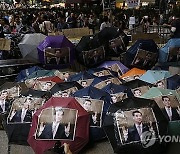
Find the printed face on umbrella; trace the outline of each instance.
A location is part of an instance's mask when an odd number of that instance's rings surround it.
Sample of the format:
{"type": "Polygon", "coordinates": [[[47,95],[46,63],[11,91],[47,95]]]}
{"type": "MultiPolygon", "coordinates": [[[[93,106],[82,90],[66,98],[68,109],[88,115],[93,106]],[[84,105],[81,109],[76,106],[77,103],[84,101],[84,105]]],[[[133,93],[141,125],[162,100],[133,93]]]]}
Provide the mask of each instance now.
{"type": "Polygon", "coordinates": [[[58,106],[54,107],[50,107],[43,110],[42,111],[39,117],[36,132],[35,138],[38,140],[66,140],[73,141],[75,136],[76,129],[77,115],[78,111],[74,109],[65,108],[59,107],[61,106],[58,106]]]}
{"type": "Polygon", "coordinates": [[[62,91],[59,91],[53,94],[53,97],[69,97],[73,96],[73,94],[77,91],[78,91],[77,87],[73,87],[62,91]]]}
{"type": "Polygon", "coordinates": [[[159,106],[163,113],[169,121],[175,121],[180,120],[180,103],[177,98],[176,96],[170,95],[163,95],[165,96],[160,96],[153,99],[156,101],[156,102],[158,106],[159,106]]]}
{"type": "Polygon", "coordinates": [[[45,56],[45,60],[46,64],[58,65],[62,64],[66,64],[70,63],[70,48],[66,47],[64,48],[46,48],[44,54],[45,54],[44,58],[45,56]]]}
{"type": "Polygon", "coordinates": [[[89,79],[85,80],[79,80],[78,82],[81,86],[85,88],[89,86],[90,86],[94,79],[89,79]]]}
{"type": "Polygon", "coordinates": [[[119,85],[123,83],[117,78],[111,78],[106,80],[105,80],[99,83],[94,86],[95,87],[99,89],[101,89],[108,85],[108,84],[113,83],[119,85]]]}
{"type": "Polygon", "coordinates": [[[150,89],[148,86],[142,86],[131,90],[135,97],[140,97],[150,89]]]}
{"type": "Polygon", "coordinates": [[[121,111],[123,110],[118,110],[114,115],[114,119],[115,129],[119,130],[117,131],[116,132],[115,130],[118,141],[119,142],[122,144],[127,144],[143,142],[146,139],[143,137],[143,133],[145,132],[149,132],[153,134],[153,138],[151,139],[157,139],[159,135],[159,131],[156,118],[152,108],[140,108],[138,109],[127,110],[121,111]]]}
{"type": "Polygon", "coordinates": [[[36,81],[36,83],[33,88],[33,89],[43,91],[50,91],[51,89],[56,83],[51,81],[36,81]]]}
{"type": "Polygon", "coordinates": [[[122,92],[119,93],[111,94],[111,98],[113,103],[116,103],[122,100],[127,98],[127,94],[122,92]]]}
{"type": "Polygon", "coordinates": [[[101,127],[102,123],[102,115],[104,103],[104,101],[100,100],[93,99],[81,98],[76,98],[76,99],[80,104],[90,115],[90,126],[93,127],[101,127]]]}
{"type": "Polygon", "coordinates": [[[111,49],[112,49],[119,46],[123,45],[123,41],[121,36],[118,37],[109,41],[109,45],[111,49]]]}
{"type": "Polygon", "coordinates": [[[128,76],[121,78],[127,82],[138,79],[143,75],[141,74],[137,74],[139,75],[128,76]]]}
{"type": "Polygon", "coordinates": [[[22,97],[15,99],[12,104],[11,109],[8,116],[7,121],[7,123],[11,124],[24,123],[31,123],[32,121],[32,117],[37,110],[44,104],[45,100],[45,99],[33,97],[32,96],[28,96],[26,97],[22,96],[22,97]]]}
{"type": "Polygon", "coordinates": [[[95,76],[99,77],[111,75],[111,74],[108,70],[105,70],[101,71],[93,73],[95,76]]]}
{"type": "Polygon", "coordinates": [[[161,80],[159,81],[155,84],[157,87],[162,89],[166,89],[167,86],[165,80],[161,80]]]}

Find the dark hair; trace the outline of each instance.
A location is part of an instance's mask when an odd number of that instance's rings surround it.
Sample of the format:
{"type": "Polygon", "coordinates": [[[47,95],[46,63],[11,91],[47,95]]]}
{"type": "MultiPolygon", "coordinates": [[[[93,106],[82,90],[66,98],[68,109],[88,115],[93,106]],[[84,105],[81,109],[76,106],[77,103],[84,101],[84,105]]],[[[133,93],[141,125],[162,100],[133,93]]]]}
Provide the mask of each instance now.
{"type": "Polygon", "coordinates": [[[58,109],[57,111],[54,107],[54,110],[53,115],[56,115],[57,112],[62,112],[62,115],[64,115],[64,113],[63,109],[58,109]]]}
{"type": "Polygon", "coordinates": [[[108,22],[108,17],[106,15],[104,18],[104,22],[108,22]]]}
{"type": "Polygon", "coordinates": [[[92,104],[91,100],[87,99],[86,99],[83,104],[87,101],[91,103],[92,104]]]}
{"type": "Polygon", "coordinates": [[[162,96],[162,100],[163,102],[165,97],[166,98],[171,99],[167,96],[162,96]]]}
{"type": "Polygon", "coordinates": [[[141,93],[141,90],[139,89],[134,89],[134,93],[136,91],[140,91],[141,93]]]}
{"type": "Polygon", "coordinates": [[[132,116],[136,115],[134,114],[136,113],[140,113],[141,115],[143,114],[139,111],[137,110],[132,112],[132,116]]]}

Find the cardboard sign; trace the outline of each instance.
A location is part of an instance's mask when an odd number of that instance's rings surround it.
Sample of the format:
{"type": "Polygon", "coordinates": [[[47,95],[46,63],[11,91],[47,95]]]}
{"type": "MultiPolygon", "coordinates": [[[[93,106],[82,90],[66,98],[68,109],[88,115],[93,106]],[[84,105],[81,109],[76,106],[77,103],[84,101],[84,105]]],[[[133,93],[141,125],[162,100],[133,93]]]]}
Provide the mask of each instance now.
{"type": "Polygon", "coordinates": [[[7,39],[0,38],[0,50],[10,51],[11,40],[7,39]]]}

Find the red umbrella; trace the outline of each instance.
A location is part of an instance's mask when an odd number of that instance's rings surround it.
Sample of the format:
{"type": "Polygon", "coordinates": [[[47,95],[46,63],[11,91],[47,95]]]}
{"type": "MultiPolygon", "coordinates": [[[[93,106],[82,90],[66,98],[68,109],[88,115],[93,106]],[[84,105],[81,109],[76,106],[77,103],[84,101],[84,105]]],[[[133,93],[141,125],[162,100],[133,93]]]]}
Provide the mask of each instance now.
{"type": "Polygon", "coordinates": [[[65,108],[74,109],[78,111],[77,117],[75,134],[74,141],[62,140],[61,139],[61,144],[66,143],[70,145],[70,149],[73,153],[77,153],[88,143],[89,137],[89,115],[74,98],[67,98],[53,97],[47,101],[34,115],[32,121],[32,126],[30,129],[29,135],[28,138],[28,142],[29,144],[35,152],[37,154],[43,154],[44,151],[53,147],[55,143],[55,141],[49,140],[36,140],[35,138],[35,134],[38,123],[38,117],[43,109],[46,109],[52,107],[60,107],[65,108]]]}
{"type": "Polygon", "coordinates": [[[57,83],[65,82],[63,80],[56,76],[51,76],[53,77],[47,77],[38,79],[38,81],[51,81],[57,83]]]}

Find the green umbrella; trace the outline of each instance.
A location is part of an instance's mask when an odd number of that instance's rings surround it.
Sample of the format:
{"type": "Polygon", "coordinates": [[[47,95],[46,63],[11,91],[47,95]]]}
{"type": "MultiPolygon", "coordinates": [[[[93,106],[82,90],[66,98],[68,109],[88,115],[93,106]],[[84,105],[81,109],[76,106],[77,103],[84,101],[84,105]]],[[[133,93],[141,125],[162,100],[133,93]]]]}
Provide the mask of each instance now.
{"type": "Polygon", "coordinates": [[[146,93],[141,96],[143,98],[149,99],[163,95],[175,95],[176,96],[178,100],[180,100],[180,96],[175,90],[165,89],[153,87],[149,89],[146,93]]]}
{"type": "MultiPolygon", "coordinates": [[[[175,90],[163,89],[154,87],[150,89],[148,89],[150,90],[141,96],[143,98],[149,99],[163,95],[175,95],[180,102],[180,96],[175,90]]],[[[171,135],[180,135],[180,121],[170,121],[168,127],[168,134],[171,135]]]]}

